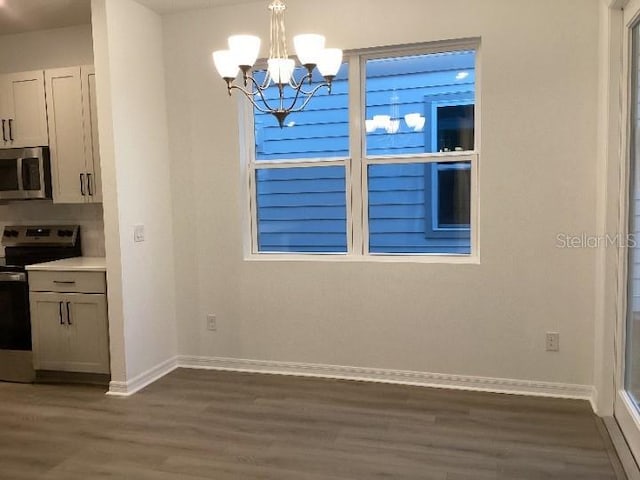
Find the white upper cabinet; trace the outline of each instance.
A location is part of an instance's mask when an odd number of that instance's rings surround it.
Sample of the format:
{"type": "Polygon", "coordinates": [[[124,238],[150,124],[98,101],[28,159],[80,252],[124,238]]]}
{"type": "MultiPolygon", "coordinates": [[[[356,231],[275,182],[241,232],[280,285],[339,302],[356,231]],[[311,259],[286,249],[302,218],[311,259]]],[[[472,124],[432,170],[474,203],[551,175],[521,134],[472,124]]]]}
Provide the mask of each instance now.
{"type": "Polygon", "coordinates": [[[90,65],[81,67],[82,90],[83,94],[84,130],[85,156],[87,163],[87,169],[88,175],[87,182],[88,194],[93,202],[102,202],[102,181],[100,163],[97,115],[96,80],[94,67],[90,65]]]}
{"type": "Polygon", "coordinates": [[[61,203],[85,203],[83,192],[85,188],[85,159],[83,115],[80,68],[62,68],[46,71],[46,90],[52,169],[52,176],[53,196],[55,201],[61,203]]]}
{"type": "Polygon", "coordinates": [[[53,199],[55,203],[93,203],[102,201],[95,90],[95,74],[92,66],[53,69],[45,71],[46,101],[48,116],[52,174],[53,199]]]}
{"type": "Polygon", "coordinates": [[[0,76],[0,119],[2,130],[2,139],[0,147],[5,148],[14,148],[44,146],[49,144],[47,129],[47,118],[44,87],[44,78],[43,71],[31,71],[4,75],[0,76]]]}

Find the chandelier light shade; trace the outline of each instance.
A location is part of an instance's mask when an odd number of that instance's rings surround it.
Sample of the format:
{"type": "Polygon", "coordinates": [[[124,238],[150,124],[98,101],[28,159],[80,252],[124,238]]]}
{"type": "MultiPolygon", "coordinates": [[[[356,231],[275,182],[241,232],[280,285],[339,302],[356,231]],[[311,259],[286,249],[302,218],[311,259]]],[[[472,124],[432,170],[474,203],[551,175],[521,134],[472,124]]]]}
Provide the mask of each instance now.
{"type": "Polygon", "coordinates": [[[282,0],[273,0],[268,7],[271,13],[271,42],[266,74],[264,80],[259,82],[252,76],[252,70],[259,56],[261,41],[259,37],[251,35],[233,35],[228,38],[228,50],[213,51],[213,61],[218,72],[226,83],[229,96],[233,90],[240,90],[251,102],[257,110],[274,115],[282,129],[286,118],[291,113],[302,111],[319,89],[326,88],[330,94],[332,83],[340,68],[343,57],[342,50],[335,48],[325,48],[325,37],[317,34],[303,34],[295,36],[293,40],[296,54],[300,63],[307,71],[299,79],[295,78],[296,61],[288,56],[287,50],[284,17],[286,7],[282,0]],[[268,99],[264,92],[271,86],[278,89],[278,99],[268,99]],[[313,84],[313,73],[316,68],[325,80],[317,85],[313,84]],[[242,71],[241,85],[235,82],[242,71]]]}

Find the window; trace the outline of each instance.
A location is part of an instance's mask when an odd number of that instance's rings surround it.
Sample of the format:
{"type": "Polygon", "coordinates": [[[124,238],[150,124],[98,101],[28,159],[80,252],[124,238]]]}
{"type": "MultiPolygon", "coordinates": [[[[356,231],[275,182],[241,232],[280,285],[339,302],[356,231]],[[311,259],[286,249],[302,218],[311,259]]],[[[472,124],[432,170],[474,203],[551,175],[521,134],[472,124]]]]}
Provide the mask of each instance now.
{"type": "Polygon", "coordinates": [[[250,126],[247,141],[249,158],[247,164],[251,236],[250,252],[254,254],[336,254],[364,258],[409,256],[413,258],[440,255],[467,257],[477,252],[475,229],[477,200],[476,95],[476,43],[449,43],[351,54],[335,79],[331,95],[321,91],[303,111],[290,115],[282,130],[272,116],[247,107],[247,119],[250,126]]]}

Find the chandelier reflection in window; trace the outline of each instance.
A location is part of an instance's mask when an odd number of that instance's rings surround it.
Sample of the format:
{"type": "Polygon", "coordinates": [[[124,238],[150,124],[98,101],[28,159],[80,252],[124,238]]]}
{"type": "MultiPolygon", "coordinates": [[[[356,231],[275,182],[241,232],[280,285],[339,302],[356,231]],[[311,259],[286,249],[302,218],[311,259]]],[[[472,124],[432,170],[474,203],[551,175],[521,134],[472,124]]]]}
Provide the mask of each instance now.
{"type": "MultiPolygon", "coordinates": [[[[402,122],[399,111],[399,97],[395,91],[390,99],[390,115],[383,114],[375,115],[370,119],[365,119],[365,126],[367,134],[373,133],[379,130],[384,131],[388,134],[395,134],[400,131],[402,122]]],[[[419,132],[423,130],[426,122],[426,118],[421,113],[413,112],[404,115],[404,122],[409,129],[415,132],[419,132]]]]}

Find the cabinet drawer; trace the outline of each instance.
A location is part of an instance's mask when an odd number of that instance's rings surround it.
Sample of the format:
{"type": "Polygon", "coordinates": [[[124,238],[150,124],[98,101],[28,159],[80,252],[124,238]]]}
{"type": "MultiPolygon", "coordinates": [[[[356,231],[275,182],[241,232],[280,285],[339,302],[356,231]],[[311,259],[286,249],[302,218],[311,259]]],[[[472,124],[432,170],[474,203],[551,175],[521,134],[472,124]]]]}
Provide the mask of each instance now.
{"type": "Polygon", "coordinates": [[[105,274],[101,272],[86,272],[64,271],[46,272],[34,271],[28,273],[29,290],[36,292],[58,292],[65,293],[69,292],[76,293],[106,293],[106,283],[105,274]]]}

